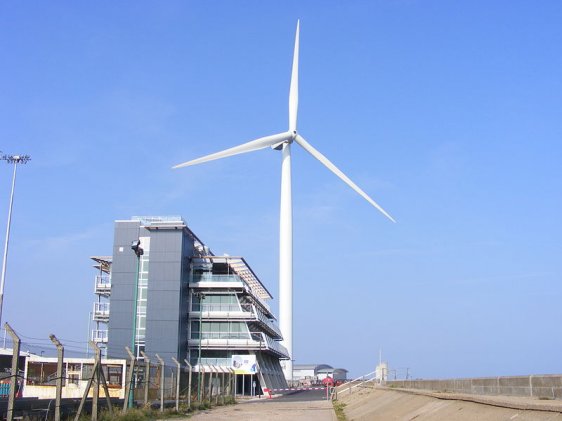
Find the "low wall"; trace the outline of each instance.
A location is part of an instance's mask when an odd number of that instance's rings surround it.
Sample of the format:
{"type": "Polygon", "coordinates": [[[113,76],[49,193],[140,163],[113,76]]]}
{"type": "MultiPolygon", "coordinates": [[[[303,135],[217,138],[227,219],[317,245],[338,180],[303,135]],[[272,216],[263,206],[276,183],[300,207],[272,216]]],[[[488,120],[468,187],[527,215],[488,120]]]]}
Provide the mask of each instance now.
{"type": "Polygon", "coordinates": [[[558,399],[562,399],[562,375],[532,375],[528,376],[493,377],[483,378],[454,379],[440,380],[394,380],[386,382],[386,386],[413,389],[440,391],[481,395],[529,396],[539,398],[558,399]]]}

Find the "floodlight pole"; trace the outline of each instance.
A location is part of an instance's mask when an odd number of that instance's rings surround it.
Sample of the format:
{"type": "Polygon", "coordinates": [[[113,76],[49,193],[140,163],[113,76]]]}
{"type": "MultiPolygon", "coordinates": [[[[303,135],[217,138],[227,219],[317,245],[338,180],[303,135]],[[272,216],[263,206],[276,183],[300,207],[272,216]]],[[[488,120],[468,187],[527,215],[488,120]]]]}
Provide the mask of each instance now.
{"type": "Polygon", "coordinates": [[[140,271],[140,264],[141,256],[145,253],[141,245],[140,239],[132,241],[131,247],[137,258],[136,274],[135,278],[135,282],[133,294],[133,331],[131,341],[131,348],[135,358],[139,358],[136,345],[138,309],[138,294],[140,271]]]}
{"type": "Polygon", "coordinates": [[[12,182],[7,224],[4,250],[0,286],[0,325],[2,318],[3,302],[5,279],[7,263],[8,250],[13,204],[14,194],[18,164],[25,164],[32,158],[28,155],[3,155],[0,159],[4,160],[8,163],[13,163],[14,165],[12,182]]]}

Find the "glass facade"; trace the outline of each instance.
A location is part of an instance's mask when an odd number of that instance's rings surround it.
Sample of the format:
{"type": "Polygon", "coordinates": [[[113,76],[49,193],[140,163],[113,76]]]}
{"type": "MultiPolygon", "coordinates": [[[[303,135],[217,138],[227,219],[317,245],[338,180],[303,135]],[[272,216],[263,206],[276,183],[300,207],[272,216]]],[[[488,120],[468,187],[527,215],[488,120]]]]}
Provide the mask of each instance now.
{"type": "Polygon", "coordinates": [[[192,311],[205,311],[242,311],[236,294],[216,294],[200,296],[194,294],[192,297],[192,311]]]}
{"type": "Polygon", "coordinates": [[[191,339],[252,339],[246,323],[244,322],[218,321],[191,321],[191,339]],[[201,333],[200,330],[200,325],[201,327],[201,333]]]}
{"type": "MultiPolygon", "coordinates": [[[[237,350],[233,351],[227,350],[202,350],[201,355],[201,359],[200,363],[206,365],[224,366],[229,367],[231,366],[231,361],[232,355],[243,355],[249,353],[244,350],[237,350]]],[[[190,363],[194,366],[199,364],[198,358],[198,354],[197,350],[192,350],[190,357],[190,363]]]]}

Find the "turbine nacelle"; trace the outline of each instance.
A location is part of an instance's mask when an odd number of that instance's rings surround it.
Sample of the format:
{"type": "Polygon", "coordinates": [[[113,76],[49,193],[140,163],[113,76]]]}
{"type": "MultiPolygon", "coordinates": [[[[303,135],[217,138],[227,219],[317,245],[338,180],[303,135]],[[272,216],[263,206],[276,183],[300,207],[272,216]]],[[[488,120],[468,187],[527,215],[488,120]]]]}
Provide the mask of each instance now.
{"type": "Polygon", "coordinates": [[[297,134],[296,130],[291,133],[287,131],[288,136],[290,136],[288,139],[273,145],[271,145],[271,149],[278,150],[282,150],[285,144],[291,144],[296,139],[297,135],[297,134]]]}

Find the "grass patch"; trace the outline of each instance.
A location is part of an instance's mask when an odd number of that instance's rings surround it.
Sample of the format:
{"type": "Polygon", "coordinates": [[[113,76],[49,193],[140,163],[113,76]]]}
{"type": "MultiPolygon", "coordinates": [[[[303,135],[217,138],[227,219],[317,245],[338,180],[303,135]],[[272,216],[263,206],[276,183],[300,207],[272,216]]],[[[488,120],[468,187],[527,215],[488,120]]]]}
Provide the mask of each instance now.
{"type": "Polygon", "coordinates": [[[338,421],[344,421],[348,420],[344,412],[344,408],[346,407],[346,404],[342,402],[338,401],[332,401],[335,413],[337,417],[338,421]]]}
{"type": "MultiPolygon", "coordinates": [[[[149,408],[151,407],[129,409],[127,412],[114,408],[112,416],[105,410],[100,412],[98,419],[101,421],[152,421],[166,419],[181,418],[190,417],[194,412],[211,409],[216,406],[229,405],[236,404],[236,400],[231,396],[227,396],[220,400],[218,404],[212,404],[207,400],[200,403],[194,402],[188,407],[186,403],[181,403],[178,411],[173,408],[164,409],[161,413],[159,409],[149,408]]],[[[91,418],[90,414],[82,414],[79,421],[89,421],[91,418]]]]}

